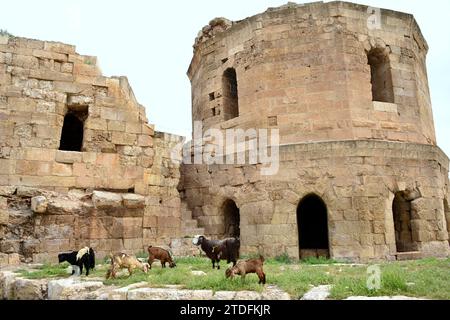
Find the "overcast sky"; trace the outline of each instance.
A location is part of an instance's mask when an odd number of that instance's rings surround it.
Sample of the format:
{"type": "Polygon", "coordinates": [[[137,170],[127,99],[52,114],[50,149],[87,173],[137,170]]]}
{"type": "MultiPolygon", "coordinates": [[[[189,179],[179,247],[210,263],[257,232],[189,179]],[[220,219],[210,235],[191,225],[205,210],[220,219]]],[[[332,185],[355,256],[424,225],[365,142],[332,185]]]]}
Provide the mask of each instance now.
{"type": "MultiPolygon", "coordinates": [[[[186,74],[192,55],[192,45],[200,29],[215,17],[223,16],[231,20],[239,20],[263,12],[269,7],[276,7],[287,3],[287,0],[182,0],[160,1],[129,0],[125,1],[103,0],[86,0],[66,1],[43,0],[35,1],[16,0],[1,2],[1,12],[0,29],[6,29],[14,35],[45,40],[59,41],[77,45],[77,53],[97,56],[103,73],[108,76],[117,75],[124,75],[128,77],[137,98],[146,108],[150,123],[154,123],[157,130],[190,136],[191,128],[191,101],[190,84],[186,74]]],[[[450,156],[450,109],[448,105],[450,98],[450,54],[449,27],[450,0],[352,0],[358,3],[406,12],[414,14],[430,47],[428,58],[428,69],[438,143],[445,152],[450,156]]]]}

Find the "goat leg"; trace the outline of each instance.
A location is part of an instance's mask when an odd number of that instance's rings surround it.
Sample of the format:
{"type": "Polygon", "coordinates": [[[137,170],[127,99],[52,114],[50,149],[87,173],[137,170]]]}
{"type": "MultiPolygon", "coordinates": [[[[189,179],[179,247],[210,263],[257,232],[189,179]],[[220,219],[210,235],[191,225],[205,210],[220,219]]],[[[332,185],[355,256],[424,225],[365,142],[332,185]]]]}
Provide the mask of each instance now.
{"type": "Polygon", "coordinates": [[[151,269],[153,261],[154,261],[152,257],[151,259],[150,256],[148,260],[149,268],[150,269],[151,269]]]}
{"type": "Polygon", "coordinates": [[[259,278],[259,284],[265,284],[266,282],[266,278],[265,273],[261,270],[257,270],[257,274],[259,278]]]}

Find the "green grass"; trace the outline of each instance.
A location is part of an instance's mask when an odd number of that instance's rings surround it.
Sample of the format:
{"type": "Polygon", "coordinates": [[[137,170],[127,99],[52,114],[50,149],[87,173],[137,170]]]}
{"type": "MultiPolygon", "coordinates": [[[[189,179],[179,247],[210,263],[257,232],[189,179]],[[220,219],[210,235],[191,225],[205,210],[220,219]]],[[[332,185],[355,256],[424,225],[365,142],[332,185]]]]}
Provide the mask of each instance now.
{"type": "MultiPolygon", "coordinates": [[[[308,259],[298,262],[287,260],[283,257],[274,259],[267,259],[264,267],[267,277],[267,283],[277,285],[288,293],[294,298],[300,298],[310,289],[314,286],[323,285],[332,285],[331,299],[344,299],[350,296],[387,296],[400,295],[438,299],[450,299],[450,259],[427,259],[415,261],[399,262],[388,262],[379,264],[381,272],[381,281],[379,290],[369,290],[366,284],[368,276],[367,266],[361,265],[339,264],[335,260],[317,259],[308,259]]],[[[226,264],[222,261],[220,270],[213,270],[209,259],[202,257],[176,258],[177,267],[163,269],[155,264],[147,275],[138,269],[129,278],[126,269],[115,279],[104,280],[105,285],[113,285],[121,287],[140,282],[146,282],[152,287],[162,287],[166,285],[177,285],[189,289],[200,289],[236,291],[242,290],[263,291],[263,286],[258,285],[258,277],[254,274],[249,274],[243,282],[240,277],[226,280],[225,275],[226,264]],[[191,274],[193,270],[206,272],[207,276],[195,276],[191,274]]],[[[66,270],[68,264],[56,265],[47,264],[33,272],[24,270],[19,271],[25,277],[35,279],[45,278],[68,277],[66,270]]],[[[109,266],[103,262],[102,266],[97,266],[89,277],[104,277],[109,266]]]]}
{"type": "Polygon", "coordinates": [[[25,277],[25,278],[32,279],[55,278],[70,276],[67,272],[67,267],[70,265],[67,263],[62,263],[64,264],[57,265],[45,264],[41,267],[35,270],[30,270],[22,269],[18,270],[18,273],[25,277]]]}

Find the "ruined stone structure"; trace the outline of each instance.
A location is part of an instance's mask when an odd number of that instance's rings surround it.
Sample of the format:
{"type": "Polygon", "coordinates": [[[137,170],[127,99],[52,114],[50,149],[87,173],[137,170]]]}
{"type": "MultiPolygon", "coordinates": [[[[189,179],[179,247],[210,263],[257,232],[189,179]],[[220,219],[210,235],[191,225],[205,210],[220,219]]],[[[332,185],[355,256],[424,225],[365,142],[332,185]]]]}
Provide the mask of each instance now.
{"type": "Polygon", "coordinates": [[[148,245],[170,245],[176,255],[192,254],[189,236],[205,233],[209,237],[241,236],[241,254],[286,255],[295,258],[326,255],[333,258],[363,261],[449,255],[448,158],[436,145],[425,61],[428,47],[412,15],[386,10],[381,10],[381,28],[368,28],[368,7],[344,2],[317,3],[303,5],[289,4],[237,22],[216,18],[201,31],[195,42],[193,59],[188,72],[192,85],[192,121],[202,121],[204,129],[279,129],[281,143],[279,170],[275,175],[261,175],[262,163],[238,165],[181,164],[178,152],[183,138],[159,132],[147,121],[144,108],[136,101],[126,77],[103,77],[93,57],[80,55],[69,45],[0,35],[0,264],[22,261],[55,261],[58,252],[91,245],[100,257],[112,251],[140,252],[148,245]]]}
{"type": "Polygon", "coordinates": [[[0,39],[0,263],[23,261],[56,261],[58,252],[76,249],[88,245],[94,247],[99,258],[110,252],[125,251],[136,253],[144,250],[149,245],[170,245],[176,254],[189,253],[184,236],[200,232],[187,209],[182,207],[177,187],[180,179],[180,164],[170,160],[171,147],[180,142],[180,137],[154,131],[154,126],[147,123],[144,107],[137,102],[125,77],[104,77],[97,66],[95,57],[78,55],[73,46],[57,43],[3,36],[0,39]]]}
{"type": "Polygon", "coordinates": [[[189,207],[207,234],[217,237],[240,234],[243,252],[250,255],[259,252],[269,256],[287,254],[293,258],[326,255],[333,258],[354,260],[399,259],[427,256],[449,256],[448,158],[436,145],[435,134],[425,61],[428,47],[413,15],[381,9],[380,28],[368,27],[371,13],[366,6],[343,2],[317,3],[303,5],[290,4],[235,22],[220,18],[214,20],[201,31],[195,42],[193,58],[188,73],[192,86],[192,121],[202,121],[204,132],[213,128],[224,130],[228,129],[275,128],[280,132],[280,167],[277,174],[265,177],[260,174],[261,163],[244,165],[185,165],[182,169],[183,186],[189,207]]]}

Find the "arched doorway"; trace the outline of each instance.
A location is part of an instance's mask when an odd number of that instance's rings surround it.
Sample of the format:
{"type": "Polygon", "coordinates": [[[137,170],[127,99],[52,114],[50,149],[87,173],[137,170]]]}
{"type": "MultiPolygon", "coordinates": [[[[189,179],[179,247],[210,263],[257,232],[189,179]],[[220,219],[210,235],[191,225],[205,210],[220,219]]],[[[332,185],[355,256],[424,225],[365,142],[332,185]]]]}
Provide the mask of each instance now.
{"type": "Polygon", "coordinates": [[[300,202],[297,209],[298,240],[299,246],[299,257],[302,258],[323,256],[329,257],[328,219],[327,207],[323,200],[318,196],[314,194],[311,194],[304,197],[300,202]]]}
{"type": "Polygon", "coordinates": [[[397,192],[394,199],[392,209],[393,213],[395,236],[397,252],[411,252],[417,249],[412,237],[411,220],[411,202],[406,200],[403,192],[397,192]]]}
{"type": "Polygon", "coordinates": [[[236,204],[233,200],[229,199],[230,200],[226,200],[223,206],[224,222],[224,237],[240,237],[240,214],[239,209],[236,204]]]}

